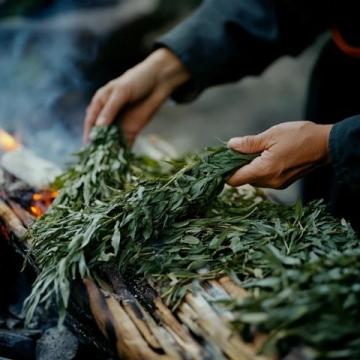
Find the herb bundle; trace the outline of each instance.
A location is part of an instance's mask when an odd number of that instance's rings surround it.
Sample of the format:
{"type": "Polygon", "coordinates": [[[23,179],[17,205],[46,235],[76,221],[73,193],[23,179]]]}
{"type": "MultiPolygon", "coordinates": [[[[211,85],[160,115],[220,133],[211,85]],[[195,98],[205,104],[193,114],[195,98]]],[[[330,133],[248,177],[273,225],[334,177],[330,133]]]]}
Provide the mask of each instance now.
{"type": "Polygon", "coordinates": [[[255,156],[237,153],[224,147],[207,151],[205,155],[193,158],[192,162],[174,174],[157,179],[131,179],[128,163],[129,159],[123,156],[127,151],[117,144],[116,152],[102,142],[116,145],[116,130],[102,130],[96,134],[92,144],[80,154],[80,163],[63,176],[65,186],[58,200],[47,214],[36,222],[28,235],[32,244],[31,252],[41,270],[30,295],[25,304],[29,322],[38,304],[43,303],[49,305],[54,295],[59,309],[60,321],[64,319],[70,292],[70,281],[80,277],[95,277],[101,264],[119,259],[122,250],[128,243],[141,242],[156,238],[177,220],[188,218],[203,211],[222,190],[227,175],[236,169],[248,163],[255,156]],[[105,194],[110,188],[108,181],[110,177],[110,185],[116,185],[119,190],[112,189],[111,198],[105,194]],[[118,171],[122,173],[116,175],[115,182],[111,176],[118,171]],[[83,167],[90,171],[84,173],[83,167]]]}
{"type": "Polygon", "coordinates": [[[220,305],[232,311],[234,328],[245,335],[255,330],[270,334],[263,351],[272,351],[275,345],[285,353],[292,347],[300,344],[307,345],[309,357],[358,359],[360,352],[360,331],[358,325],[360,318],[360,246],[358,237],[347,223],[338,221],[329,215],[321,202],[315,202],[304,208],[299,203],[294,206],[277,205],[265,200],[260,201],[257,192],[248,198],[232,190],[227,190],[212,206],[205,217],[176,223],[155,242],[144,244],[135,244],[124,253],[123,264],[130,272],[136,269],[140,277],[146,276],[161,292],[168,305],[177,306],[187,292],[200,289],[195,284],[227,275],[248,291],[248,297],[244,300],[234,298],[223,300],[220,305]]]}
{"type": "Polygon", "coordinates": [[[57,211],[62,206],[74,209],[81,209],[85,206],[88,206],[97,199],[107,199],[111,194],[112,189],[121,189],[125,183],[129,182],[129,166],[132,156],[127,147],[121,132],[115,127],[97,127],[92,130],[89,144],[76,154],[77,162],[65,172],[56,179],[54,186],[62,190],[51,208],[57,211]]]}
{"type": "Polygon", "coordinates": [[[98,201],[106,199],[117,189],[122,189],[127,182],[131,181],[130,177],[129,166],[132,155],[128,150],[121,132],[115,127],[97,127],[92,130],[89,144],[76,154],[77,162],[54,181],[54,187],[60,189],[59,195],[45,215],[36,221],[26,235],[28,243],[32,245],[29,256],[33,256],[41,271],[35,283],[29,298],[25,301],[26,321],[30,321],[38,304],[43,303],[48,307],[54,294],[58,305],[60,322],[64,319],[70,291],[70,282],[79,272],[83,275],[88,272],[84,255],[81,249],[75,249],[68,255],[72,257],[73,265],[72,269],[64,268],[70,241],[79,237],[78,227],[81,225],[84,211],[98,201]],[[68,228],[68,233],[64,233],[66,222],[70,217],[72,229],[68,228]]]}

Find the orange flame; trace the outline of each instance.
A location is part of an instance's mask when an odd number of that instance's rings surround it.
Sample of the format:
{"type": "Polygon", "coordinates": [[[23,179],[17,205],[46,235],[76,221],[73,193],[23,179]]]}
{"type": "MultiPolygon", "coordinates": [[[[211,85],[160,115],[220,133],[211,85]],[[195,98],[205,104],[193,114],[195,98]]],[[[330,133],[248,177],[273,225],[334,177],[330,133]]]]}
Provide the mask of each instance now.
{"type": "Polygon", "coordinates": [[[58,191],[47,190],[43,190],[41,191],[33,194],[32,199],[32,204],[30,207],[30,211],[35,217],[39,217],[43,215],[58,195],[58,191]]]}
{"type": "Polygon", "coordinates": [[[0,129],[0,150],[5,151],[12,151],[18,149],[21,145],[15,138],[8,133],[2,129],[0,129]]]}

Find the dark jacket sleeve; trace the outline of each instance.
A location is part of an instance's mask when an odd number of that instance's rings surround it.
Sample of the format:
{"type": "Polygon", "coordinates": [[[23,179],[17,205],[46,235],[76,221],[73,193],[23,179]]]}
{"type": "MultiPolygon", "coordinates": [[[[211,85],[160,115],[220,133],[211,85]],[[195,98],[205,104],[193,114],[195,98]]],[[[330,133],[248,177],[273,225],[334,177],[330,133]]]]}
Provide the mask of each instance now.
{"type": "Polygon", "coordinates": [[[247,75],[256,75],[277,58],[285,54],[296,55],[313,41],[315,37],[330,25],[330,0],[326,1],[320,0],[205,0],[199,8],[188,18],[168,33],[159,39],[156,45],[167,47],[177,55],[190,72],[192,76],[190,81],[175,94],[175,100],[180,101],[190,100],[205,88],[214,85],[237,80],[247,75]]]}
{"type": "Polygon", "coordinates": [[[346,186],[349,190],[351,189],[356,191],[360,191],[360,115],[358,115],[344,120],[334,125],[331,131],[329,143],[332,163],[335,173],[336,181],[338,184],[346,186]]]}

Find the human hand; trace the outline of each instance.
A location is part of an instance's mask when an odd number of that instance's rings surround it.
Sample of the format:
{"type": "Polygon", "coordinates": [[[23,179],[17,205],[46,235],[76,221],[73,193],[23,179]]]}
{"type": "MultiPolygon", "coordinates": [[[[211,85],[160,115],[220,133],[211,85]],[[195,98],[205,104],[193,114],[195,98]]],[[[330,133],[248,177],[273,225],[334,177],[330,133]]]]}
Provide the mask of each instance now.
{"type": "Polygon", "coordinates": [[[154,52],[142,62],[119,77],[111,81],[97,91],[87,109],[87,113],[84,123],[84,142],[88,141],[89,135],[92,127],[96,125],[110,125],[116,118],[118,113],[122,112],[121,123],[124,133],[129,143],[132,143],[137,135],[141,130],[151,119],[156,112],[163,103],[174,90],[189,79],[190,75],[178,58],[170,51],[162,47],[154,52]]]}
{"type": "Polygon", "coordinates": [[[272,127],[266,131],[257,135],[234,138],[230,139],[228,143],[229,147],[237,151],[244,153],[260,153],[260,156],[256,158],[249,164],[240,169],[229,178],[228,184],[232,186],[238,186],[249,183],[255,186],[274,188],[279,189],[284,188],[316,167],[330,162],[328,146],[329,136],[332,125],[320,125],[307,121],[299,121],[295,122],[286,122],[272,127]]]}

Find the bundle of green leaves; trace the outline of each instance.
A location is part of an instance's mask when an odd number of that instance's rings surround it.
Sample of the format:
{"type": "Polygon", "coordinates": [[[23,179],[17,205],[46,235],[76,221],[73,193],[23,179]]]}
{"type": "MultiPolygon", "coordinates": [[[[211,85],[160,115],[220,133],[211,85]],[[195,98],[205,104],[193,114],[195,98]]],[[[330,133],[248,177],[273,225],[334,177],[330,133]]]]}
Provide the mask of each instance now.
{"type": "Polygon", "coordinates": [[[51,209],[46,216],[48,218],[55,212],[59,210],[60,205],[67,208],[76,209],[81,209],[89,205],[98,199],[105,199],[111,196],[112,189],[122,189],[124,185],[131,180],[129,177],[129,167],[132,160],[132,155],[127,148],[126,143],[120,131],[114,127],[97,127],[91,132],[89,144],[76,154],[77,162],[65,172],[57,178],[53,185],[57,188],[61,190],[51,209]]]}
{"type": "Polygon", "coordinates": [[[224,147],[207,151],[200,157],[193,157],[191,161],[174,174],[170,171],[168,175],[154,178],[144,173],[150,164],[146,162],[141,168],[142,159],[133,160],[135,168],[133,173],[130,163],[133,156],[122,146],[120,132],[114,128],[99,128],[92,138],[92,143],[79,154],[79,163],[62,176],[63,188],[58,199],[47,214],[38,220],[32,227],[28,235],[32,247],[31,252],[41,271],[25,304],[27,316],[29,322],[37,306],[42,303],[48,306],[55,295],[61,322],[64,318],[69,299],[71,281],[81,277],[89,277],[96,278],[98,269],[106,262],[117,261],[121,255],[122,250],[127,243],[144,242],[156,238],[177,220],[189,218],[202,212],[221,191],[227,175],[250,161],[254,156],[237,153],[224,147]]]}

